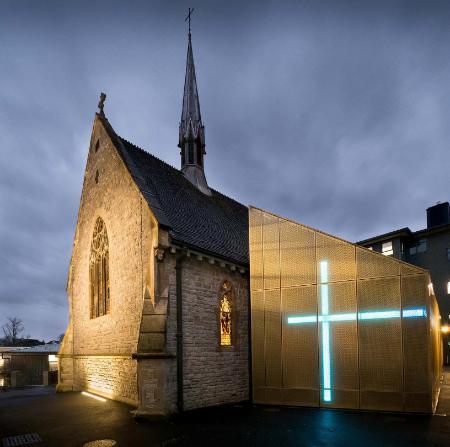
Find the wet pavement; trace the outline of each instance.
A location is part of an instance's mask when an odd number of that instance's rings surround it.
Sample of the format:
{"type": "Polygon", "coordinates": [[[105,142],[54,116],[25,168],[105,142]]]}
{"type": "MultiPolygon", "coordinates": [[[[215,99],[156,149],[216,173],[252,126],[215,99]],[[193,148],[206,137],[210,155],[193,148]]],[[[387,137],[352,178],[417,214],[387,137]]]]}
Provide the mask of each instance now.
{"type": "Polygon", "coordinates": [[[430,416],[300,408],[283,408],[237,405],[192,411],[168,420],[138,423],[133,418],[131,412],[133,408],[115,401],[100,402],[76,392],[56,394],[52,388],[36,388],[0,393],[0,440],[13,435],[36,434],[43,440],[33,445],[39,446],[79,447],[88,442],[103,439],[115,440],[117,446],[242,446],[332,446],[397,447],[450,446],[450,374],[447,374],[438,411],[441,415],[430,416]],[[444,415],[448,411],[449,417],[444,415]]]}

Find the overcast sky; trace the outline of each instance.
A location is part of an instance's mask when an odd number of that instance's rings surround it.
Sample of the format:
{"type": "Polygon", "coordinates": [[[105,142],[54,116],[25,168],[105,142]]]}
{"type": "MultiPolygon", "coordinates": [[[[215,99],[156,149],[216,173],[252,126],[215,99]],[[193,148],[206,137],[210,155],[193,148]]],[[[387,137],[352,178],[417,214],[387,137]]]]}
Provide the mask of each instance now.
{"type": "Polygon", "coordinates": [[[192,34],[202,115],[206,129],[206,174],[210,185],[245,204],[252,204],[353,241],[406,226],[416,230],[426,226],[426,207],[449,199],[450,137],[450,16],[448,2],[418,1],[236,1],[205,1],[81,2],[0,0],[0,327],[8,315],[21,317],[30,336],[50,340],[65,330],[68,314],[65,286],[91,129],[100,91],[108,93],[105,111],[117,133],[179,168],[178,134],[188,33],[184,19],[188,6],[194,7],[192,34]]]}

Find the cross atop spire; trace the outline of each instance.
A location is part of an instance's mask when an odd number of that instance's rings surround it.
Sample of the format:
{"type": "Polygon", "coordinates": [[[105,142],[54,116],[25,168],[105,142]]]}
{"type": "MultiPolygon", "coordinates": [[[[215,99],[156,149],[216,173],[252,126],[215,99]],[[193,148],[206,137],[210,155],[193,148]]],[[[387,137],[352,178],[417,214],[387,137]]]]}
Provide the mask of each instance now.
{"type": "MultiPolygon", "coordinates": [[[[182,171],[188,180],[204,193],[210,195],[211,193],[206,181],[204,170],[205,140],[204,128],[201,117],[198,91],[195,70],[190,29],[189,26],[189,33],[184,90],[182,108],[181,120],[179,128],[179,147],[181,151],[181,163],[182,171]]],[[[193,10],[189,9],[189,13],[185,20],[190,20],[190,16],[193,10]]]]}
{"type": "Polygon", "coordinates": [[[189,37],[191,33],[191,14],[193,13],[194,9],[195,8],[189,8],[188,13],[188,14],[185,19],[185,22],[188,21],[189,31],[189,37]]]}

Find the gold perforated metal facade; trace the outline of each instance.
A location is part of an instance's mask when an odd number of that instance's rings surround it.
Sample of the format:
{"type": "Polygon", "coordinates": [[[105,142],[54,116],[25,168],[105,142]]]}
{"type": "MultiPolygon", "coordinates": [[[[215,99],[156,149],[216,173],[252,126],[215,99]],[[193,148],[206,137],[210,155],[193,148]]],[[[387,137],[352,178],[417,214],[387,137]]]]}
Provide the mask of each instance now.
{"type": "Polygon", "coordinates": [[[441,372],[441,349],[439,311],[427,271],[365,249],[321,232],[255,208],[250,208],[250,252],[253,396],[255,403],[416,412],[433,412],[436,406],[441,372]]]}

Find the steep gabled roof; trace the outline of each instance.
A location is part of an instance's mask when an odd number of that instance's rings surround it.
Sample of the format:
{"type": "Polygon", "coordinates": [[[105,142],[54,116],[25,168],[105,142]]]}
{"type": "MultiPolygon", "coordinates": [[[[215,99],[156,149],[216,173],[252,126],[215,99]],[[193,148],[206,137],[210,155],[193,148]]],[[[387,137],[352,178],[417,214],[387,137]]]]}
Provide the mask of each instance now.
{"type": "Polygon", "coordinates": [[[100,119],[126,165],[130,173],[160,225],[167,228],[174,242],[240,264],[247,265],[249,261],[248,254],[248,208],[232,199],[216,191],[211,189],[212,196],[205,195],[187,180],[180,170],[176,169],[140,148],[117,135],[106,118],[96,115],[100,119]]]}

